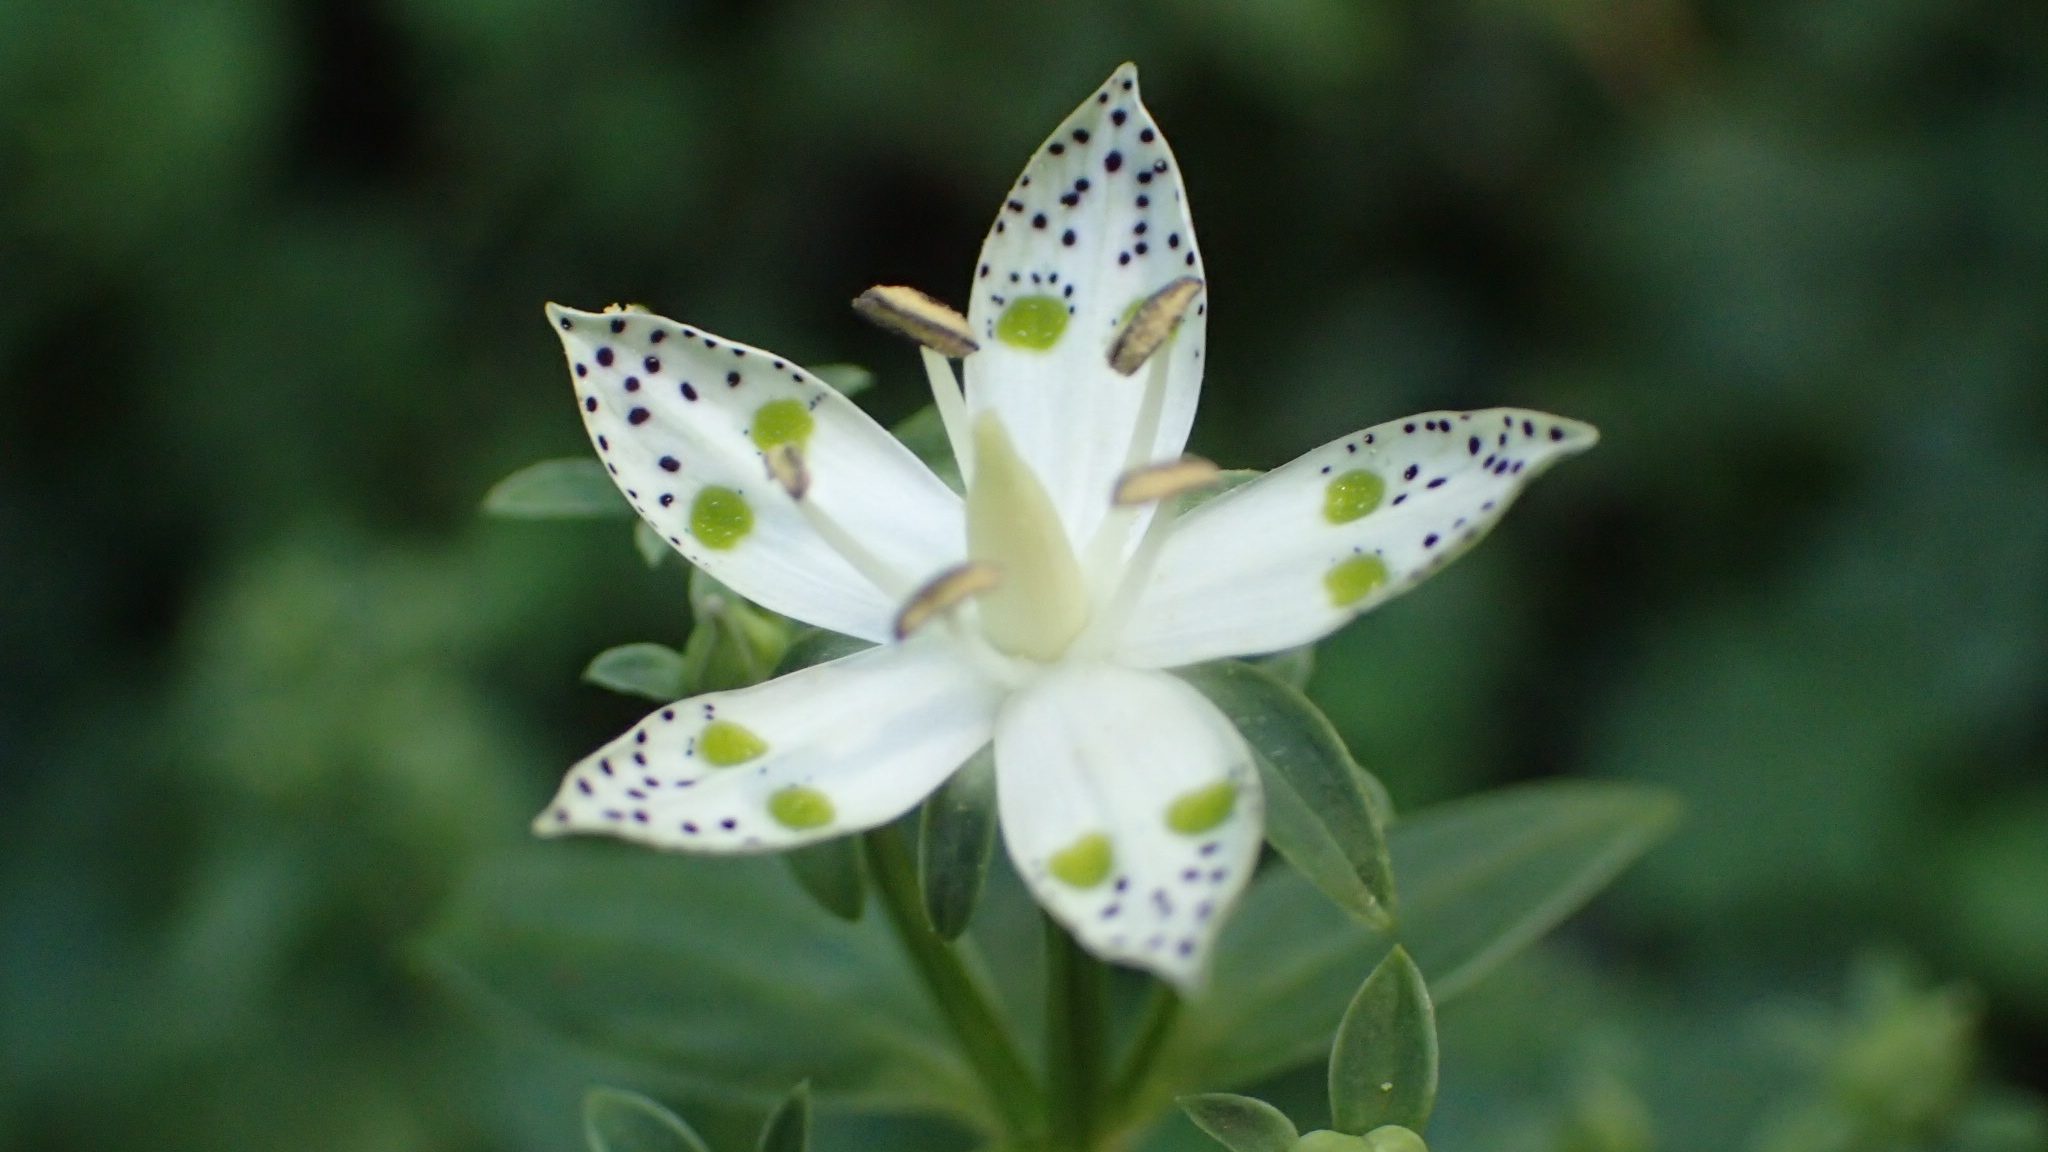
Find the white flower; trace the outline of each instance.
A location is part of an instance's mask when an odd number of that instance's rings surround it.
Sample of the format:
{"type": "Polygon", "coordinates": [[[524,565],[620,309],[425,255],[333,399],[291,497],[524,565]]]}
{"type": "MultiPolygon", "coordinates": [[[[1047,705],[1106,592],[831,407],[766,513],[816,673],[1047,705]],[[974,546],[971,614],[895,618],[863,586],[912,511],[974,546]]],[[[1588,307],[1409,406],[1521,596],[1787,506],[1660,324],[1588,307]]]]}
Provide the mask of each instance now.
{"type": "Polygon", "coordinates": [[[755,687],[694,697],[660,709],[574,768],[535,826],[542,834],[601,832],[662,848],[721,853],[778,851],[876,826],[905,813],[993,739],[1001,822],[1009,856],[1045,908],[1096,955],[1146,968],[1185,987],[1198,984],[1212,940],[1258,857],[1264,808],[1251,750],[1216,708],[1168,668],[1309,644],[1426,577],[1484,533],[1537,472],[1596,440],[1587,425],[1522,410],[1426,413],[1340,438],[1175,520],[1170,499],[1214,470],[1180,456],[1195,412],[1206,338],[1204,275],[1178,168],[1124,65],[1038,151],[1006,199],[976,265],[967,320],[936,311],[925,342],[965,356],[965,396],[940,352],[923,353],[967,486],[963,500],[869,417],[808,372],[773,354],[647,313],[547,310],[566,348],[579,404],[600,456],[636,510],[693,564],[765,608],[878,646],[755,687]],[[1129,328],[1120,368],[1109,364],[1111,345],[1129,328]]]}

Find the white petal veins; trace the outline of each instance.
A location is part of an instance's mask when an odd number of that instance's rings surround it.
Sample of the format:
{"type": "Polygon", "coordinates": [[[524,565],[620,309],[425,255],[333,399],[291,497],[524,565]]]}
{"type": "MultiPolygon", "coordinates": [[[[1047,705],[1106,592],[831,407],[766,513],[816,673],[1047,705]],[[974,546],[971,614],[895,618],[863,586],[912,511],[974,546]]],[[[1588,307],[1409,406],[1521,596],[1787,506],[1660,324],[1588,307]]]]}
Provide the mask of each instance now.
{"type": "Polygon", "coordinates": [[[1198,508],[1174,525],[1115,648],[1120,660],[1144,667],[1175,667],[1212,659],[1280,650],[1318,640],[1357,615],[1411,588],[1472,545],[1495,524],[1526,485],[1551,465],[1596,443],[1596,430],[1580,422],[1519,408],[1468,412],[1430,412],[1383,424],[1325,445],[1198,508]]]}
{"type": "Polygon", "coordinates": [[[828,385],[782,357],[656,315],[634,312],[596,314],[550,305],[547,316],[563,343],[583,418],[601,459],[636,511],[685,557],[751,601],[813,625],[871,640],[886,640],[903,593],[964,554],[964,524],[959,498],[884,429],[828,385]],[[898,574],[901,587],[879,588],[825,542],[768,474],[763,451],[777,442],[799,442],[812,482],[806,497],[898,574]]]}
{"type": "Polygon", "coordinates": [[[1263,802],[1251,754],[1236,730],[1199,692],[1169,675],[1101,665],[1060,667],[1006,700],[996,724],[996,753],[1001,824],[1009,854],[1039,902],[1093,954],[1148,969],[1187,990],[1201,983],[1214,937],[1256,863],[1262,836],[1263,802]]]}
{"type": "MultiPolygon", "coordinates": [[[[1076,549],[1082,549],[1105,513],[1114,479],[1126,468],[1150,368],[1126,378],[1108,366],[1108,350],[1130,307],[1179,277],[1204,275],[1178,165],[1139,96],[1135,66],[1126,64],[1060,125],[1036,154],[1006,198],[981,252],[972,287],[969,321],[981,349],[963,362],[970,412],[994,409],[1056,504],[1076,549]]],[[[1139,461],[1173,458],[1184,447],[1200,392],[1207,294],[1195,300],[1166,349],[1165,393],[1155,434],[1138,451],[1139,461]]]]}
{"type": "Polygon", "coordinates": [[[745,689],[696,696],[662,707],[570,770],[553,802],[534,820],[538,834],[600,833],[660,848],[715,853],[749,853],[781,850],[879,825],[909,810],[989,740],[1000,691],[960,662],[950,646],[920,641],[875,648],[745,689]]]}

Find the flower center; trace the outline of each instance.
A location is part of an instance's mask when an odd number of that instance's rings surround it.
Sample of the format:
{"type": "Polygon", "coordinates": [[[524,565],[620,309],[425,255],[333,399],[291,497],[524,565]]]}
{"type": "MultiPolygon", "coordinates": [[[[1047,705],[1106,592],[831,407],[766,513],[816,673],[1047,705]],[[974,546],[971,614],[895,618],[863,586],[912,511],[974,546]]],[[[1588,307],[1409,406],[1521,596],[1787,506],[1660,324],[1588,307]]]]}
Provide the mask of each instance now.
{"type": "Polygon", "coordinates": [[[997,570],[1002,582],[977,600],[982,633],[991,645],[1005,654],[1047,663],[1059,659],[1089,620],[1089,598],[1086,582],[1053,504],[1028,464],[1018,454],[994,413],[982,413],[972,427],[973,465],[965,499],[969,558],[997,570]]]}

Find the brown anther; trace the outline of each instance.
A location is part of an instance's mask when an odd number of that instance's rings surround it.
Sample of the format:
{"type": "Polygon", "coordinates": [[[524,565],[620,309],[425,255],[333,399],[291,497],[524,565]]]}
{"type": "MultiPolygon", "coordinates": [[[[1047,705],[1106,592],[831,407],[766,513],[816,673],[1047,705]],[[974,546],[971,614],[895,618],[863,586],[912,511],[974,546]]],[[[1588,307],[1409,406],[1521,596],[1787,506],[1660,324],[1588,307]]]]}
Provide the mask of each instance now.
{"type": "Polygon", "coordinates": [[[1184,456],[1179,459],[1140,467],[1123,474],[1116,483],[1112,498],[1114,505],[1128,507],[1154,503],[1208,487],[1216,483],[1222,472],[1214,463],[1196,456],[1184,456]]]}
{"type": "Polygon", "coordinates": [[[905,286],[880,285],[870,288],[853,301],[853,307],[862,316],[878,326],[909,338],[950,358],[961,359],[978,350],[967,319],[949,306],[915,289],[905,286]]]}
{"type": "Polygon", "coordinates": [[[770,448],[764,455],[769,476],[794,500],[802,500],[808,492],[811,478],[801,450],[795,443],[782,443],[770,448]]]}
{"type": "Polygon", "coordinates": [[[895,618],[893,633],[898,641],[906,639],[934,619],[972,597],[994,589],[1002,581],[999,571],[991,565],[975,562],[966,562],[943,571],[922,585],[911,597],[895,618]]]}
{"type": "Polygon", "coordinates": [[[1181,277],[1169,283],[1143,301],[1117,335],[1110,348],[1108,358],[1110,366],[1118,373],[1127,376],[1133,375],[1170,337],[1190,305],[1203,287],[1203,281],[1195,277],[1181,277]]]}

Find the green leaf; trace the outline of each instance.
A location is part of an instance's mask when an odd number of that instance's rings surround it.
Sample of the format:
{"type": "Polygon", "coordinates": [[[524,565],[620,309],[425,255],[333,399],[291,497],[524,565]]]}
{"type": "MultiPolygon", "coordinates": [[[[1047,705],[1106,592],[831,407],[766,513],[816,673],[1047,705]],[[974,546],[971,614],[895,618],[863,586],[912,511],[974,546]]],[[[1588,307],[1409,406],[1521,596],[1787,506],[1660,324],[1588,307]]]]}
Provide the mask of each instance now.
{"type": "MultiPolygon", "coordinates": [[[[1554,781],[1505,789],[1424,810],[1389,829],[1390,850],[1403,888],[1399,938],[1430,980],[1437,1003],[1447,1002],[1584,904],[1668,831],[1677,811],[1672,798],[1661,790],[1610,782],[1554,781]]],[[[1360,974],[1379,963],[1394,939],[1340,912],[1293,870],[1273,870],[1254,883],[1220,939],[1210,989],[1189,1003],[1162,1054],[1151,1092],[1156,1103],[1191,1084],[1213,1089],[1243,1086],[1325,1057],[1360,974]]]]}
{"type": "Polygon", "coordinates": [[[610,648],[598,654],[582,672],[585,681],[616,692],[639,696],[662,703],[672,702],[686,694],[685,656],[665,646],[650,642],[637,642],[610,648]]]}
{"type": "Polygon", "coordinates": [[[881,918],[847,925],[818,910],[770,861],[668,855],[604,843],[551,842],[504,853],[485,862],[460,887],[421,946],[424,961],[447,985],[489,1011],[538,1025],[585,1050],[633,1064],[637,1077],[742,1105],[768,1107],[807,1076],[821,1099],[861,1109],[937,1112],[985,1130],[992,1112],[881,918]]]}
{"type": "Polygon", "coordinates": [[[1267,799],[1267,839],[1284,858],[1341,907],[1375,927],[1390,927],[1394,902],[1394,879],[1376,800],[1379,788],[1351,757],[1331,725],[1307,698],[1261,669],[1239,661],[1222,661],[1185,670],[1180,674],[1203,693],[1230,719],[1258,756],[1267,799]]]}
{"type": "Polygon", "coordinates": [[[758,1143],[758,1152],[808,1152],[810,1117],[810,1088],[806,1082],[798,1084],[769,1117],[765,1124],[758,1143]]]}
{"type": "Polygon", "coordinates": [[[1234,1094],[1216,1093],[1181,1098],[1176,1102],[1198,1128],[1234,1152],[1290,1152],[1299,1136],[1295,1126],[1283,1112],[1262,1100],[1234,1094]]]}
{"type": "Polygon", "coordinates": [[[868,369],[859,365],[847,363],[834,363],[811,368],[812,374],[823,380],[842,395],[850,398],[870,389],[875,384],[875,375],[868,369]]]}
{"type": "Polygon", "coordinates": [[[684,1121],[653,1100],[635,1093],[608,1087],[597,1087],[586,1092],[582,1107],[584,1130],[590,1152],[710,1152],[705,1143],[684,1121]]]}
{"type": "Polygon", "coordinates": [[[648,568],[658,567],[663,561],[672,558],[681,560],[680,553],[676,552],[653,526],[643,519],[638,519],[634,526],[634,546],[648,568]]]}
{"type": "Polygon", "coordinates": [[[499,481],[485,496],[482,507],[486,515],[509,518],[553,519],[628,518],[635,514],[596,458],[576,457],[543,461],[524,468],[499,481]]]}
{"type": "Polygon", "coordinates": [[[919,875],[925,911],[933,930],[945,940],[955,940],[965,931],[977,906],[992,858],[998,824],[993,746],[989,745],[971,758],[924,803],[919,847],[919,875]]]}
{"type": "Polygon", "coordinates": [[[1328,1070],[1331,1116],[1337,1130],[1360,1134],[1389,1125],[1424,1131],[1434,1104],[1438,1080],[1438,1048],[1433,1005],[1422,975],[1404,948],[1396,945],[1369,976],[1351,1002],[1337,1030],[1328,1070]]]}
{"type": "Polygon", "coordinates": [[[773,676],[790,644],[791,623],[750,603],[700,569],[692,569],[688,591],[694,625],[683,650],[684,682],[690,694],[752,686],[773,676]]]}
{"type": "Polygon", "coordinates": [[[857,840],[853,837],[840,837],[779,854],[785,865],[802,888],[822,909],[839,919],[850,922],[859,920],[864,909],[866,886],[864,866],[857,840]]]}
{"type": "Polygon", "coordinates": [[[955,458],[940,415],[935,405],[927,405],[892,427],[891,432],[942,480],[956,491],[962,491],[964,487],[959,467],[955,458]]]}
{"type": "Polygon", "coordinates": [[[1308,644],[1252,660],[1248,662],[1298,692],[1304,692],[1315,667],[1315,645],[1308,644]]]}

